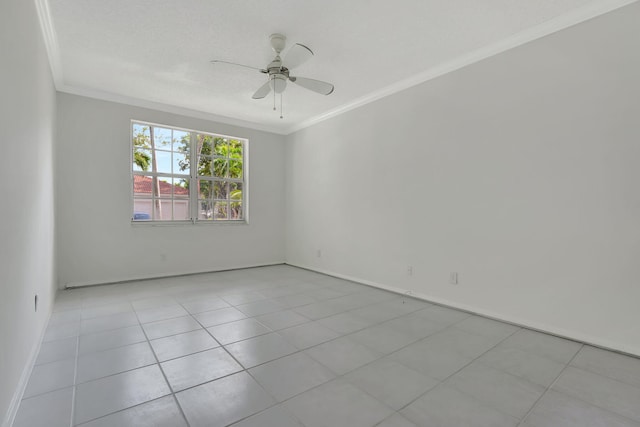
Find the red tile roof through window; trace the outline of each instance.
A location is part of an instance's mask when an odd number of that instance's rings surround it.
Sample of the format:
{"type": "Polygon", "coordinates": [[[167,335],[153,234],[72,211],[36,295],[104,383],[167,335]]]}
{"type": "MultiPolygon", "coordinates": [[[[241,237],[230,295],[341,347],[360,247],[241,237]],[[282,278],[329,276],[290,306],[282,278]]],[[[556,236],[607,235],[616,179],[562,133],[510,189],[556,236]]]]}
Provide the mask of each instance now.
{"type": "MultiPolygon", "coordinates": [[[[139,195],[147,194],[151,196],[152,192],[153,179],[151,177],[138,175],[134,175],[134,194],[139,195]]],[[[172,188],[175,196],[188,196],[189,190],[178,185],[172,185],[165,181],[160,180],[159,183],[160,191],[160,195],[170,197],[172,188]]]]}

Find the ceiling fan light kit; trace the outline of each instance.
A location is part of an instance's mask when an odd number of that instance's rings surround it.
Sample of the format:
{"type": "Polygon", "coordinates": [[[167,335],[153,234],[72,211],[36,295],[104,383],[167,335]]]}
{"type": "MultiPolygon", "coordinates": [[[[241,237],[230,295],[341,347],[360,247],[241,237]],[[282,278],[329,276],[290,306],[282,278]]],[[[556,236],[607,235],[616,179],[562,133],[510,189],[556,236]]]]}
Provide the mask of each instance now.
{"type": "Polygon", "coordinates": [[[272,48],[276,54],[275,58],[264,69],[226,61],[218,60],[210,61],[213,63],[222,63],[240,66],[256,70],[264,74],[268,74],[268,81],[259,88],[252,96],[253,99],[263,99],[273,91],[274,97],[274,105],[273,109],[276,110],[276,94],[280,94],[280,118],[283,119],[282,108],[282,94],[285,90],[289,81],[311,91],[324,95],[330,95],[334,90],[334,86],[328,82],[301,77],[290,76],[290,70],[303,64],[313,57],[313,52],[307,46],[297,43],[290,48],[285,56],[284,60],[279,56],[286,46],[286,37],[278,33],[270,35],[270,42],[272,48]]]}

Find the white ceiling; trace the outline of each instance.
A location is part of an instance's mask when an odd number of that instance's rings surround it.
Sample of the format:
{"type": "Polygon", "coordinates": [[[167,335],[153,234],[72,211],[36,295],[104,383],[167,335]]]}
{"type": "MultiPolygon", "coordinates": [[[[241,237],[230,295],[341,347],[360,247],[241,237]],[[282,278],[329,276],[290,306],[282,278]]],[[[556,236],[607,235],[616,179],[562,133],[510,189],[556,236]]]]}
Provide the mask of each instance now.
{"type": "Polygon", "coordinates": [[[312,1],[288,0],[108,0],[38,0],[57,90],[200,115],[217,120],[280,133],[287,133],[362,104],[629,3],[634,0],[423,0],[334,0],[312,1]],[[335,92],[328,96],[319,95],[290,84],[284,94],[284,120],[272,109],[273,97],[253,101],[250,96],[267,78],[256,71],[210,63],[213,58],[265,67],[273,57],[268,37],[273,32],[285,33],[289,43],[298,42],[309,46],[315,53],[314,58],[294,71],[296,75],[328,81],[335,84],[335,92]]]}

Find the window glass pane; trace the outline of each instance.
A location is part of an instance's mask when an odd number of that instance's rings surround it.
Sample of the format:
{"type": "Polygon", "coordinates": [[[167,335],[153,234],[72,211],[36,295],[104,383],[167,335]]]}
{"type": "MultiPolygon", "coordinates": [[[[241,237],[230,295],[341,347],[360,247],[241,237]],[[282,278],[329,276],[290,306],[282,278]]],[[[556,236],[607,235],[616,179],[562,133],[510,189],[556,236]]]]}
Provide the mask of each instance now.
{"type": "Polygon", "coordinates": [[[161,151],[155,150],[156,159],[156,163],[157,171],[150,170],[153,172],[165,173],[170,174],[172,170],[171,152],[165,151],[161,151]]]}
{"type": "Polygon", "coordinates": [[[202,155],[199,157],[198,164],[198,175],[203,176],[213,176],[213,172],[212,168],[213,164],[213,160],[208,156],[202,155]]]}
{"type": "Polygon", "coordinates": [[[164,177],[157,177],[154,181],[152,191],[155,196],[163,198],[168,198],[172,197],[173,178],[164,177]]]}
{"type": "Polygon", "coordinates": [[[175,152],[172,154],[173,158],[173,174],[181,174],[188,175],[190,174],[189,153],[187,152],[183,153],[179,152],[175,152]]]}
{"type": "Polygon", "coordinates": [[[214,154],[219,156],[223,156],[227,157],[228,155],[228,142],[226,138],[217,137],[215,138],[214,139],[214,154]]]}
{"type": "Polygon", "coordinates": [[[173,201],[173,220],[190,220],[189,205],[189,199],[177,199],[173,201]]]}
{"type": "Polygon", "coordinates": [[[213,215],[213,202],[210,200],[199,200],[198,203],[199,208],[198,209],[198,219],[203,220],[208,220],[212,219],[213,215]]]}
{"type": "Polygon", "coordinates": [[[173,197],[180,199],[189,199],[189,179],[175,178],[173,180],[173,197]]]}
{"type": "Polygon", "coordinates": [[[151,150],[150,150],[135,146],[133,154],[133,171],[150,171],[152,164],[152,157],[151,150]]]}
{"type": "Polygon", "coordinates": [[[156,199],[154,202],[154,220],[163,220],[163,221],[172,219],[172,201],[169,199],[156,199]]]}
{"type": "Polygon", "coordinates": [[[150,127],[134,123],[132,131],[132,142],[134,155],[133,162],[134,171],[135,170],[147,171],[151,166],[151,155],[150,132],[150,127]]]}
{"type": "Polygon", "coordinates": [[[202,180],[198,180],[198,198],[201,199],[210,199],[212,194],[212,190],[213,182],[211,181],[202,180]]]}
{"type": "Polygon", "coordinates": [[[172,146],[172,130],[166,128],[154,127],[153,132],[155,147],[157,149],[167,150],[170,151],[172,146]]]}
{"type": "Polygon", "coordinates": [[[242,183],[232,182],[230,183],[229,184],[229,196],[231,200],[242,200],[242,183]]]}
{"type": "Polygon", "coordinates": [[[200,154],[208,155],[212,155],[213,153],[213,136],[209,135],[198,134],[197,137],[199,146],[200,154]]]}
{"type": "Polygon", "coordinates": [[[213,161],[213,172],[214,172],[213,176],[221,178],[223,178],[227,177],[228,165],[228,160],[221,158],[214,158],[213,161]]]}
{"type": "Polygon", "coordinates": [[[224,181],[214,181],[213,184],[213,198],[216,199],[227,199],[228,189],[228,183],[224,181]]]}
{"type": "Polygon", "coordinates": [[[243,198],[242,189],[242,183],[231,182],[229,185],[229,195],[230,205],[229,209],[230,219],[234,220],[238,220],[243,218],[242,211],[242,202],[243,198]]]}
{"type": "Polygon", "coordinates": [[[230,219],[233,220],[239,220],[243,219],[242,205],[242,201],[234,201],[232,200],[230,204],[230,219]]]}
{"type": "Polygon", "coordinates": [[[153,183],[153,179],[151,176],[133,175],[133,184],[134,196],[146,196],[150,197],[152,194],[153,183]]]}
{"type": "Polygon", "coordinates": [[[228,205],[227,202],[216,201],[214,202],[213,215],[215,220],[221,220],[226,219],[228,218],[227,209],[228,205]]]}
{"type": "Polygon", "coordinates": [[[178,152],[187,152],[189,149],[190,137],[190,133],[185,131],[174,130],[173,135],[173,151],[178,152]]]}
{"type": "Polygon", "coordinates": [[[238,159],[242,160],[243,158],[243,149],[242,144],[240,141],[231,139],[229,142],[229,157],[233,159],[238,159]]]}
{"type": "Polygon", "coordinates": [[[150,135],[150,128],[148,125],[137,123],[133,123],[132,127],[133,131],[134,145],[138,144],[135,144],[136,140],[136,138],[146,138],[147,143],[148,143],[150,135]]]}
{"type": "Polygon", "coordinates": [[[243,165],[241,161],[235,160],[230,160],[229,163],[229,177],[232,178],[238,179],[242,179],[243,175],[243,165]]]}
{"type": "Polygon", "coordinates": [[[132,219],[135,221],[148,221],[152,219],[152,199],[134,199],[134,207],[132,219]]]}

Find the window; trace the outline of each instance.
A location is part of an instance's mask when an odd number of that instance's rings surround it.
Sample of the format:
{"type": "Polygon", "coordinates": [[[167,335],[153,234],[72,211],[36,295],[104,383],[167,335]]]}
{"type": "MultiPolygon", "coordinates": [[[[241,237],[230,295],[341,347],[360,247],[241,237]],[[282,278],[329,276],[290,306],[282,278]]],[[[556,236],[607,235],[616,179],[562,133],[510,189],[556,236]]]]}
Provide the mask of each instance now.
{"type": "Polygon", "coordinates": [[[132,125],[132,167],[133,203],[132,222],[153,221],[189,222],[225,221],[243,221],[246,217],[246,205],[245,156],[247,141],[243,139],[134,121],[132,125]]]}

